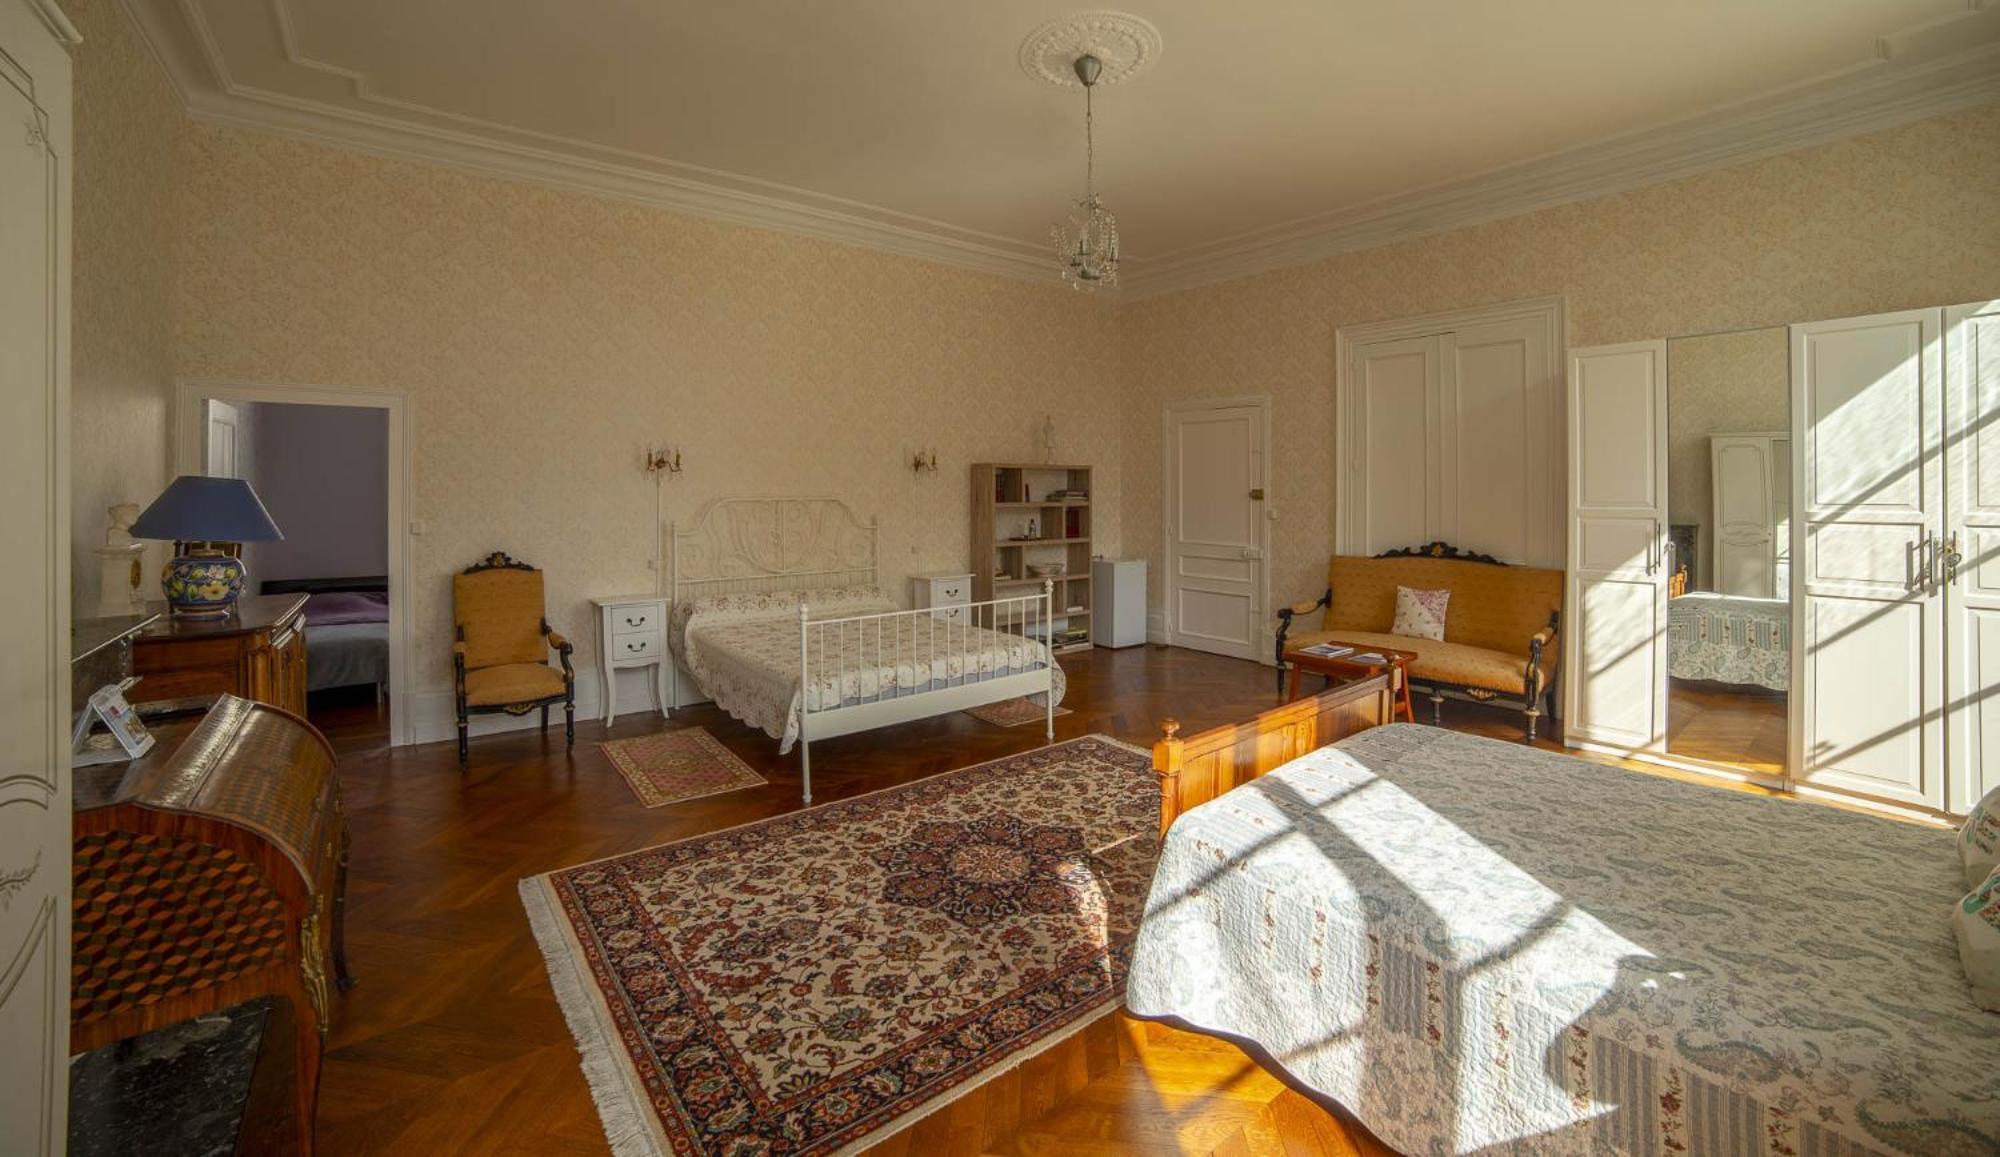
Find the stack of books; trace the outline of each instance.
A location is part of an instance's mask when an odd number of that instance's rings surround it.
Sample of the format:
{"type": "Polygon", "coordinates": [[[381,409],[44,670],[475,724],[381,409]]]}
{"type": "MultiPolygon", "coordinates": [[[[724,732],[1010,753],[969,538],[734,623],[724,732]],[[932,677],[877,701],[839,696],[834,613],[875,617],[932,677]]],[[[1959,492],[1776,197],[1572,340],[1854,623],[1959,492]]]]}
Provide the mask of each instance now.
{"type": "Polygon", "coordinates": [[[1048,501],[1087,501],[1089,496],[1086,490],[1072,488],[1052,490],[1045,496],[1048,501]]]}

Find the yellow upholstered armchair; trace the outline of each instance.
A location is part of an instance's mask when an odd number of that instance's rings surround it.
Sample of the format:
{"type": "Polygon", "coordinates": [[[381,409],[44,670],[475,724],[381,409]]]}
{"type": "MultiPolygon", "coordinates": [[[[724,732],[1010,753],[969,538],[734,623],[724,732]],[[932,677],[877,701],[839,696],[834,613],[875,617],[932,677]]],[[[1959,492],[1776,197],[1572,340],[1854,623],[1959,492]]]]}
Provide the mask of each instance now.
{"type": "Polygon", "coordinates": [[[543,732],[548,728],[550,706],[561,701],[566,713],[566,746],[574,743],[574,675],[571,663],[573,645],[549,626],[545,616],[543,573],[498,551],[454,577],[454,669],[459,763],[462,771],[468,759],[468,726],[470,714],[502,712],[518,716],[539,707],[543,732]],[[556,651],[561,670],[548,663],[549,649],[556,651]]]}

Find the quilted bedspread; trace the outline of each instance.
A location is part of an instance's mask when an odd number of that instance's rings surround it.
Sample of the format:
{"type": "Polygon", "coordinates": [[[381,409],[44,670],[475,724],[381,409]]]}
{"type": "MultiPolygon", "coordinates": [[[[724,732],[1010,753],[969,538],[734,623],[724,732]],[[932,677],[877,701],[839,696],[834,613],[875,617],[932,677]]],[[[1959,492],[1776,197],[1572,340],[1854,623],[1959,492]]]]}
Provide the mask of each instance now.
{"type": "MultiPolygon", "coordinates": [[[[811,632],[811,676],[802,687],[798,592],[783,591],[711,599],[677,607],[668,627],[671,650],[723,711],[779,740],[781,753],[790,752],[800,733],[802,711],[824,711],[1050,668],[1057,704],[1066,692],[1066,677],[1043,642],[1007,632],[942,622],[927,615],[902,615],[811,632]]],[[[807,592],[815,620],[895,611],[895,603],[866,588],[844,588],[834,592],[807,592]]]]}
{"type": "Polygon", "coordinates": [[[1128,1007],[1257,1041],[1296,1079],[1341,1104],[1385,1142],[1406,1153],[1559,1152],[1806,1154],[2000,1152],[2000,1019],[1972,1004],[1947,916],[1964,889],[1951,833],[1824,807],[1680,783],[1513,745],[1412,724],[1376,728],[1302,758],[1179,818],[1165,842],[1129,976],[1128,1007]]]}

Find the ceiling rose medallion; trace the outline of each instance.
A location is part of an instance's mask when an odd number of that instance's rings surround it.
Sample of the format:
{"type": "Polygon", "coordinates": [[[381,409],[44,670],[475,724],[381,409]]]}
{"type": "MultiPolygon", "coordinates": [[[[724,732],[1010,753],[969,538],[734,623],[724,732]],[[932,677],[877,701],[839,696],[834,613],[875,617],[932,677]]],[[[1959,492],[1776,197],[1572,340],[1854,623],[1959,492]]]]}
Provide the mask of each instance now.
{"type": "Polygon", "coordinates": [[[1115,288],[1118,283],[1119,239],[1116,217],[1099,198],[1094,185],[1093,93],[1096,87],[1129,79],[1151,65],[1162,50],[1158,30],[1140,18],[1116,12],[1088,12],[1041,26],[1023,42],[1018,59],[1029,76],[1062,87],[1083,87],[1085,95],[1086,176],[1085,194],[1066,218],[1050,227],[1064,281],[1077,290],[1115,288]]]}

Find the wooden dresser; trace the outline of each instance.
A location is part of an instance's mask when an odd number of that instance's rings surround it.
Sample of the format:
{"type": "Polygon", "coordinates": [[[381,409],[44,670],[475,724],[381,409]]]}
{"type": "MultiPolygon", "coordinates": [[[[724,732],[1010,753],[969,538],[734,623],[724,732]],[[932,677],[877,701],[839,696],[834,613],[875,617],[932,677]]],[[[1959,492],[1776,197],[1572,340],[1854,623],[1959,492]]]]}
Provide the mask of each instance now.
{"type": "MultiPolygon", "coordinates": [[[[331,746],[296,714],[227,695],[197,722],[175,721],[156,726],[157,746],[146,756],[126,764],[77,769],[73,789],[71,1053],[77,1053],[262,996],[277,997],[252,1085],[289,1089],[282,1101],[300,1152],[310,1152],[320,1061],[330,1013],[330,985],[349,986],[342,942],[348,837],[331,746]]],[[[265,1139],[247,1144],[246,1152],[291,1147],[265,1139]]],[[[246,1116],[245,1131],[273,1123],[260,1113],[246,1116]]]]}
{"type": "MultiPolygon", "coordinates": [[[[133,672],[142,677],[129,696],[134,703],[202,699],[227,694],[271,704],[302,715],[306,709],[307,661],[304,613],[306,593],[242,597],[235,615],[225,620],[201,621],[164,615],[134,639],[133,672]]],[[[163,603],[148,609],[164,610],[163,603]]]]}

